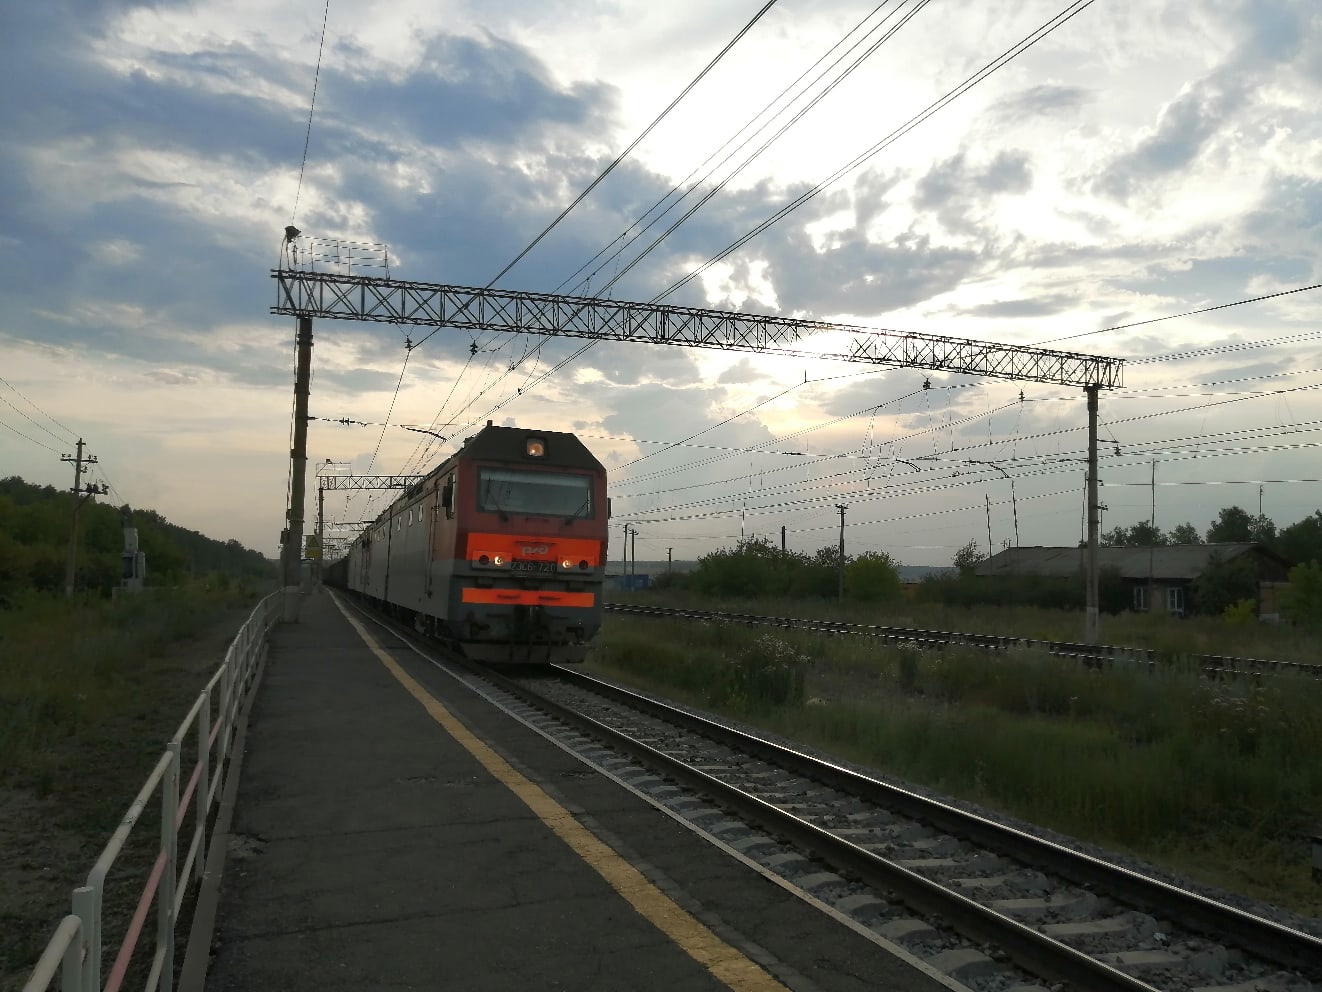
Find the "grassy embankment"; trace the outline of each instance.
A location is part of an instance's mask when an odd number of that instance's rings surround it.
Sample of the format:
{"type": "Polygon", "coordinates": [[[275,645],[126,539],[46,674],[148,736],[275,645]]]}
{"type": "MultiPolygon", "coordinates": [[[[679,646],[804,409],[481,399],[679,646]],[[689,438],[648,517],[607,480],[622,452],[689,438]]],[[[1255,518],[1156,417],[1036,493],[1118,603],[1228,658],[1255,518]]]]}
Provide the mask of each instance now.
{"type": "MultiPolygon", "coordinates": [[[[610,617],[589,667],[743,719],[840,756],[1095,843],[1124,850],[1212,885],[1258,897],[1307,915],[1322,916],[1322,891],[1311,879],[1305,833],[1322,820],[1322,683],[1291,675],[1211,683],[1179,660],[1189,650],[1318,661],[1317,640],[1287,629],[1233,628],[1220,619],[1157,622],[1161,617],[1103,618],[1104,641],[1157,648],[1164,659],[1157,672],[1124,668],[1096,671],[1030,650],[994,655],[972,650],[922,651],[845,637],[828,638],[790,631],[610,617]]],[[[935,615],[904,605],[904,616],[831,613],[850,621],[1078,640],[1079,614],[935,615]]],[[[807,604],[740,604],[721,609],[806,615],[807,604]]]]}
{"type": "MultiPolygon", "coordinates": [[[[61,916],[68,912],[70,891],[88,872],[200,690],[219,665],[230,639],[260,597],[252,590],[196,587],[107,600],[84,601],[34,595],[19,597],[10,610],[0,610],[0,991],[19,988],[61,916]]],[[[159,798],[147,807],[107,891],[107,939],[121,932],[159,833],[159,798]]],[[[186,766],[196,759],[191,743],[183,755],[186,766]]]]}

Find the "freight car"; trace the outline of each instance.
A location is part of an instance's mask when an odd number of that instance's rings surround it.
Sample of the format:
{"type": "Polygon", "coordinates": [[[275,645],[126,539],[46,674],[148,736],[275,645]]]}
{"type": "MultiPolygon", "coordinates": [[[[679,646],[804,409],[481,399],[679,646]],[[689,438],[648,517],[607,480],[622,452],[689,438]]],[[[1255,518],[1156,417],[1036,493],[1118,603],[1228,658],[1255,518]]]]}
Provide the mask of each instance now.
{"type": "Polygon", "coordinates": [[[607,550],[609,506],[604,467],[574,434],[495,426],[490,422],[458,451],[393,502],[352,544],[346,556],[327,569],[327,582],[344,587],[431,636],[443,639],[471,659],[489,663],[580,662],[600,626],[607,550]]]}

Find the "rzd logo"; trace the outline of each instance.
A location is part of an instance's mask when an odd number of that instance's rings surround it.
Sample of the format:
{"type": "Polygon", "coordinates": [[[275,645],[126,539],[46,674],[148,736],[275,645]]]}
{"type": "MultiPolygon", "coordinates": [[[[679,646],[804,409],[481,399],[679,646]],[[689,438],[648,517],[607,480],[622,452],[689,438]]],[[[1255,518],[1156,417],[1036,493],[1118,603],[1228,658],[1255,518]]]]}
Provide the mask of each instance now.
{"type": "Polygon", "coordinates": [[[522,546],[520,549],[522,555],[527,556],[546,555],[549,551],[549,546],[544,545],[538,545],[522,546]]]}

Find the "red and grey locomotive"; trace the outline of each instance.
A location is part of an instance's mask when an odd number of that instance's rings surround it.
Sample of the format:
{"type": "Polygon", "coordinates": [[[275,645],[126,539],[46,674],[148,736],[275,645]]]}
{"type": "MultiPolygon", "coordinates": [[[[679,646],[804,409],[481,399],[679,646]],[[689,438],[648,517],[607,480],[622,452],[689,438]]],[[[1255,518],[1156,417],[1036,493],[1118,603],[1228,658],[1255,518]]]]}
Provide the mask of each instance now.
{"type": "Polygon", "coordinates": [[[606,566],[609,508],[604,467],[574,434],[494,426],[490,422],[463,447],[401,496],[354,541],[346,557],[328,570],[328,581],[341,584],[482,662],[500,663],[581,661],[602,620],[601,592],[606,566]]]}

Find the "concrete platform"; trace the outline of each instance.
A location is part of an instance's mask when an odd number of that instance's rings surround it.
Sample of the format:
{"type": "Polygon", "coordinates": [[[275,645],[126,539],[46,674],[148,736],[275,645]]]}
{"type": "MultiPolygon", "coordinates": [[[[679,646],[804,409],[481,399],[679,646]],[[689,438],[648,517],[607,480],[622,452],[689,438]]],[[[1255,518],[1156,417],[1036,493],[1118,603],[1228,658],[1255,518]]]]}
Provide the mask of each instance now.
{"type": "Polygon", "coordinates": [[[681,825],[494,709],[375,627],[371,634],[394,663],[550,800],[536,811],[429,713],[364,641],[326,592],[304,597],[301,622],[276,628],[264,680],[252,709],[206,988],[211,992],[246,990],[655,990],[788,989],[831,992],[938,990],[946,985],[833,920],[697,838],[681,825]],[[606,845],[588,858],[547,822],[556,819],[606,845]],[[613,859],[625,870],[607,871],[600,863],[613,859]],[[648,906],[668,906],[659,921],[648,906]],[[672,926],[681,916],[695,927],[672,926]]]}

